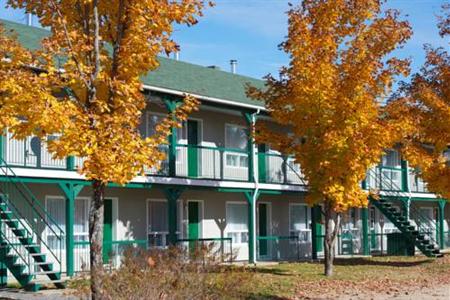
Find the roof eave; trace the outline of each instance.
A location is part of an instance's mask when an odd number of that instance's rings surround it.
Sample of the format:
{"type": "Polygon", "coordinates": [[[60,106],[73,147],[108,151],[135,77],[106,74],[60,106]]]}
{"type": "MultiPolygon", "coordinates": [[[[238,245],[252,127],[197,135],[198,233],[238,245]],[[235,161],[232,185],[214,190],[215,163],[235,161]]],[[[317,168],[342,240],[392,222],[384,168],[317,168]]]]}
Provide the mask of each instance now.
{"type": "Polygon", "coordinates": [[[178,96],[190,95],[198,99],[224,105],[234,106],[262,111],[268,110],[263,106],[253,105],[251,104],[241,103],[229,100],[212,97],[205,96],[193,93],[186,92],[165,88],[144,84],[143,88],[147,90],[152,91],[170,94],[178,96]]]}

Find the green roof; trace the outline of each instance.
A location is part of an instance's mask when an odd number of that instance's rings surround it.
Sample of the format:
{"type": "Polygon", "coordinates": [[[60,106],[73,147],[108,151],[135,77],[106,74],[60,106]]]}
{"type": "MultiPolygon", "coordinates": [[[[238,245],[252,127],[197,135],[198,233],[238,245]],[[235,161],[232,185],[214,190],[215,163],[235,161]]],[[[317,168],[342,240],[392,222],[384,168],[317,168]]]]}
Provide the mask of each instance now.
{"type": "MultiPolygon", "coordinates": [[[[262,88],[265,84],[262,80],[235,74],[215,69],[162,57],[159,57],[160,66],[157,70],[153,71],[142,77],[143,84],[154,87],[195,94],[201,96],[231,101],[240,104],[263,106],[261,102],[251,99],[246,96],[246,84],[250,84],[256,87],[262,88]]],[[[41,45],[40,41],[45,37],[49,35],[49,31],[45,29],[29,26],[5,20],[0,20],[7,31],[13,31],[17,33],[18,39],[23,46],[29,49],[39,49],[41,45]]]]}

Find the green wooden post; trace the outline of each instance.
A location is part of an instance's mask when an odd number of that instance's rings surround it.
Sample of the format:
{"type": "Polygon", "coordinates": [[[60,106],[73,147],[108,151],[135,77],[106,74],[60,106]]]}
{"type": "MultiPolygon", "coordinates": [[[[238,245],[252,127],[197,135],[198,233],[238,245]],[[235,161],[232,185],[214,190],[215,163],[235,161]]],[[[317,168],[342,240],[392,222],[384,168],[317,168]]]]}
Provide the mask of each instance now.
{"type": "Polygon", "coordinates": [[[405,198],[401,200],[403,208],[403,215],[405,216],[407,220],[409,220],[410,214],[410,209],[411,199],[407,198],[405,198]]]}
{"type": "Polygon", "coordinates": [[[256,204],[257,200],[259,196],[259,192],[244,192],[244,194],[248,203],[248,243],[249,257],[248,259],[249,263],[255,263],[256,261],[255,257],[256,241],[256,226],[255,222],[256,204]]]}
{"type": "MultiPolygon", "coordinates": [[[[175,177],[176,175],[176,156],[177,134],[177,130],[174,126],[171,130],[171,135],[168,137],[169,141],[169,151],[168,155],[169,165],[169,176],[171,177],[175,177]]],[[[173,113],[177,107],[178,103],[171,98],[164,98],[163,100],[169,113],[173,113]]]]}
{"type": "Polygon", "coordinates": [[[438,204],[438,208],[439,226],[439,245],[441,249],[445,248],[445,240],[444,223],[444,219],[446,200],[439,200],[438,204]]]}
{"type": "Polygon", "coordinates": [[[66,215],[65,234],[65,238],[66,248],[65,246],[66,254],[66,270],[67,276],[74,276],[74,234],[73,227],[74,229],[75,206],[75,200],[78,195],[81,191],[85,185],[80,184],[64,183],[59,183],[58,185],[64,193],[66,198],[66,202],[65,211],[66,215]]]}
{"type": "MultiPolygon", "coordinates": [[[[4,265],[4,260],[6,259],[7,251],[6,253],[6,248],[1,247],[0,250],[0,288],[3,288],[7,286],[7,267],[5,263],[4,265]]],[[[3,240],[2,235],[5,234],[4,228],[4,224],[2,223],[0,223],[0,229],[2,232],[2,234],[0,234],[0,244],[4,243],[3,242],[3,240]]]]}
{"type": "Polygon", "coordinates": [[[252,113],[244,112],[243,114],[248,126],[248,140],[247,144],[248,158],[248,181],[253,182],[255,181],[254,172],[254,144],[253,140],[252,131],[254,124],[253,114],[252,113]]]}
{"type": "Polygon", "coordinates": [[[266,146],[264,145],[259,145],[258,148],[258,176],[259,182],[264,183],[266,182],[267,171],[266,170],[266,146]]]}
{"type": "Polygon", "coordinates": [[[66,169],[69,171],[74,171],[75,169],[75,158],[72,156],[68,156],[66,159],[66,169]]]}
{"type": "Polygon", "coordinates": [[[402,159],[401,162],[401,175],[402,173],[401,180],[401,187],[403,192],[408,192],[410,191],[409,182],[409,170],[408,163],[407,161],[402,159]]]}
{"type": "Polygon", "coordinates": [[[321,207],[317,205],[311,208],[311,217],[312,225],[311,229],[312,235],[312,259],[315,259],[314,260],[318,258],[318,252],[322,251],[323,244],[322,241],[321,243],[322,239],[320,236],[322,234],[321,217],[321,207]]]}
{"type": "Polygon", "coordinates": [[[363,254],[366,255],[370,255],[369,238],[369,230],[368,213],[368,209],[369,208],[365,207],[361,209],[362,222],[362,226],[363,236],[362,235],[363,243],[363,254]]]}
{"type": "Polygon", "coordinates": [[[6,158],[4,156],[4,152],[5,144],[4,146],[5,138],[4,134],[0,134],[0,161],[2,161],[6,158]]]}
{"type": "MultiPolygon", "coordinates": [[[[6,254],[5,248],[0,248],[0,287],[6,287],[7,283],[7,268],[5,264],[3,263],[7,253],[6,254]]],[[[3,162],[4,156],[3,157],[4,150],[3,152],[4,146],[4,135],[0,133],[0,162],[3,162]]],[[[0,244],[4,243],[3,242],[2,235],[3,234],[5,233],[4,228],[4,224],[0,222],[0,228],[1,232],[0,237],[0,244]]]]}
{"type": "Polygon", "coordinates": [[[177,242],[177,219],[178,221],[177,214],[177,202],[182,193],[184,189],[177,187],[169,187],[164,189],[165,196],[168,202],[168,241],[169,245],[175,245],[177,242]]]}

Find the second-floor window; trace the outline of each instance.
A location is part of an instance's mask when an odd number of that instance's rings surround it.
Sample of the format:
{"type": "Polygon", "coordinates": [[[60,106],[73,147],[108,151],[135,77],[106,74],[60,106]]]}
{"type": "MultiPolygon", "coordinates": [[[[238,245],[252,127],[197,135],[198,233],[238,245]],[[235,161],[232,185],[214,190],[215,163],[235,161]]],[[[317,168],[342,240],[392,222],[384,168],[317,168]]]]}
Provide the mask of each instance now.
{"type": "Polygon", "coordinates": [[[382,164],[383,166],[392,167],[400,167],[401,165],[401,160],[399,152],[394,150],[387,150],[385,155],[383,156],[382,160],[382,164]]]}
{"type": "Polygon", "coordinates": [[[246,168],[248,165],[248,157],[247,153],[243,153],[239,151],[246,151],[247,149],[248,137],[246,127],[228,124],[225,127],[225,147],[230,149],[230,151],[226,151],[225,158],[226,166],[231,167],[246,168]],[[238,150],[235,152],[232,150],[238,150]]]}

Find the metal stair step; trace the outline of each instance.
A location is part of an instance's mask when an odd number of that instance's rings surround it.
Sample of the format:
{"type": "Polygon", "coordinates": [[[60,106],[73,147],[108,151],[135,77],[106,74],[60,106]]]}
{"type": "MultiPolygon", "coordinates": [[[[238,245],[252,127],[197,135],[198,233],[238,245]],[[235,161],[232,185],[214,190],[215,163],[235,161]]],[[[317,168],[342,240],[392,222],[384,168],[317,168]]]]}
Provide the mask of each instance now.
{"type": "Polygon", "coordinates": [[[31,262],[32,265],[38,266],[49,265],[49,266],[55,264],[52,262],[31,262]]]}
{"type": "Polygon", "coordinates": [[[33,256],[44,256],[47,254],[45,253],[31,253],[28,255],[33,256]]]}
{"type": "Polygon", "coordinates": [[[21,229],[15,228],[11,230],[13,231],[13,233],[17,236],[19,236],[24,237],[27,231],[25,229],[21,229]]]}
{"type": "Polygon", "coordinates": [[[1,219],[1,221],[5,223],[11,228],[18,228],[19,222],[17,219],[1,219]]]}
{"type": "Polygon", "coordinates": [[[36,272],[30,273],[30,275],[42,275],[57,274],[61,272],[57,271],[38,271],[36,272]]]}

